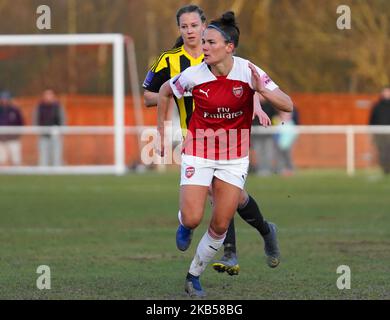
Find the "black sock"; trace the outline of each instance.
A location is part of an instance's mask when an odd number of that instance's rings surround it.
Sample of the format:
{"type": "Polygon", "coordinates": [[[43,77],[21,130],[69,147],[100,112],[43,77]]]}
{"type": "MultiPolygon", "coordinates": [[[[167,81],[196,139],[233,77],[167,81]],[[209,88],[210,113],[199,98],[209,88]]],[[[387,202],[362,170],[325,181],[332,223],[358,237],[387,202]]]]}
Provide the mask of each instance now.
{"type": "Polygon", "coordinates": [[[262,236],[263,236],[269,233],[270,231],[268,224],[264,219],[256,202],[249,194],[247,204],[242,207],[237,209],[237,211],[242,218],[249,224],[259,231],[262,236]]]}
{"type": "Polygon", "coordinates": [[[234,218],[232,218],[229,227],[227,231],[226,237],[223,244],[224,246],[224,253],[236,253],[236,242],[235,233],[234,218]]]}

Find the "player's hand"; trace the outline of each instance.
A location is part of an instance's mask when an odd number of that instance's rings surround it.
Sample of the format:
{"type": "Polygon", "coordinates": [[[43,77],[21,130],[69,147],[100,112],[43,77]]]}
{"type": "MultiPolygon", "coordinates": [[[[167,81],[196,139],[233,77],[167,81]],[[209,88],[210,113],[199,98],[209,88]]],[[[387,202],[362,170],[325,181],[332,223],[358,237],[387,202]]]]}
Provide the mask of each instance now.
{"type": "Polygon", "coordinates": [[[155,154],[159,155],[160,157],[164,157],[164,136],[163,131],[164,133],[164,129],[158,128],[157,131],[157,135],[154,147],[155,154]]]}
{"type": "MultiPolygon", "coordinates": [[[[263,93],[265,90],[264,77],[261,77],[260,75],[253,64],[249,63],[248,66],[250,68],[252,76],[252,85],[254,90],[260,93],[263,93]]],[[[264,76],[266,76],[265,74],[264,76]]]]}
{"type": "Polygon", "coordinates": [[[271,121],[267,114],[263,111],[261,107],[260,102],[254,104],[254,110],[252,119],[253,119],[257,116],[261,125],[265,127],[268,127],[270,124],[271,126],[271,121]]]}

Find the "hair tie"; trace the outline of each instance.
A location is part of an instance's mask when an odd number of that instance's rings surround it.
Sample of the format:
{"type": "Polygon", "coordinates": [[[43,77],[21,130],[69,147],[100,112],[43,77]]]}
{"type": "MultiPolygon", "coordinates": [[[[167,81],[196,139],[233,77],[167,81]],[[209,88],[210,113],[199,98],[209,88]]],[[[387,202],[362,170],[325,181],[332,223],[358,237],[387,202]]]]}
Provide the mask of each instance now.
{"type": "Polygon", "coordinates": [[[213,24],[209,24],[207,28],[211,28],[216,30],[220,32],[227,42],[232,42],[231,37],[225,32],[220,28],[217,26],[213,24]]]}

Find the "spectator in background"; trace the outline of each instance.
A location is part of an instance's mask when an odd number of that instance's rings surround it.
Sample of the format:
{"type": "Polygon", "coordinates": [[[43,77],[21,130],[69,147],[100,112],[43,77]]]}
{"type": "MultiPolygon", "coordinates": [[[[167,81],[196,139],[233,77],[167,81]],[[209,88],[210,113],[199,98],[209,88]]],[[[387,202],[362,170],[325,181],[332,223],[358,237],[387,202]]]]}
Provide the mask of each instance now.
{"type": "Polygon", "coordinates": [[[275,140],[276,158],[276,164],[277,172],[283,175],[288,176],[293,174],[294,168],[292,158],[291,151],[293,144],[297,137],[297,131],[295,127],[297,120],[293,119],[298,119],[298,115],[295,106],[294,111],[291,113],[280,111],[278,113],[272,120],[273,124],[278,126],[278,133],[274,136],[275,140]]]}
{"type": "MultiPolygon", "coordinates": [[[[36,108],[33,121],[36,126],[61,126],[65,124],[65,114],[64,109],[56,97],[55,93],[52,89],[48,89],[43,92],[41,100],[36,108]]],[[[50,134],[45,133],[40,136],[39,141],[39,166],[47,166],[51,165],[58,166],[62,165],[62,138],[58,133],[50,134]]]]}
{"type": "MultiPolygon", "coordinates": [[[[274,168],[275,148],[275,144],[274,139],[272,133],[267,134],[252,134],[251,142],[252,148],[255,152],[256,156],[256,162],[253,168],[256,174],[263,176],[267,176],[272,174],[274,168]]],[[[271,120],[277,113],[272,104],[265,100],[261,104],[263,110],[268,116],[271,120]]],[[[252,121],[252,126],[259,126],[261,125],[257,117],[252,121]]]]}
{"type": "MultiPolygon", "coordinates": [[[[7,164],[10,159],[10,164],[18,166],[21,165],[21,149],[20,134],[0,134],[0,164],[7,164]]],[[[11,99],[11,95],[8,91],[4,91],[0,93],[0,126],[22,126],[24,123],[22,115],[19,108],[13,104],[11,99]]]]}
{"type": "MultiPolygon", "coordinates": [[[[371,125],[390,125],[390,85],[383,88],[380,99],[373,107],[371,113],[369,123],[371,125]]],[[[374,134],[374,141],[377,147],[378,151],[379,159],[379,163],[382,169],[385,174],[390,174],[390,134],[374,134]]]]}

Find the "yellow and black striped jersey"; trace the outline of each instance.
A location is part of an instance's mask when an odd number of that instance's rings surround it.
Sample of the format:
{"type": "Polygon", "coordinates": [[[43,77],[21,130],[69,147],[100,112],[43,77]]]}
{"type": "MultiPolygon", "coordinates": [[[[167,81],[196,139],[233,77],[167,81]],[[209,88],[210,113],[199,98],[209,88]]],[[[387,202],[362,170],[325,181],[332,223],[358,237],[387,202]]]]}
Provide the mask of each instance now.
{"type": "MultiPolygon", "coordinates": [[[[188,67],[200,64],[203,60],[203,54],[196,59],[186,52],[183,46],[163,52],[150,69],[143,83],[143,88],[152,92],[158,92],[161,86],[168,80],[187,69],[188,67]]],[[[189,94],[179,99],[174,97],[178,110],[180,118],[180,125],[182,129],[183,137],[185,135],[194,107],[192,96],[189,94]]]]}

